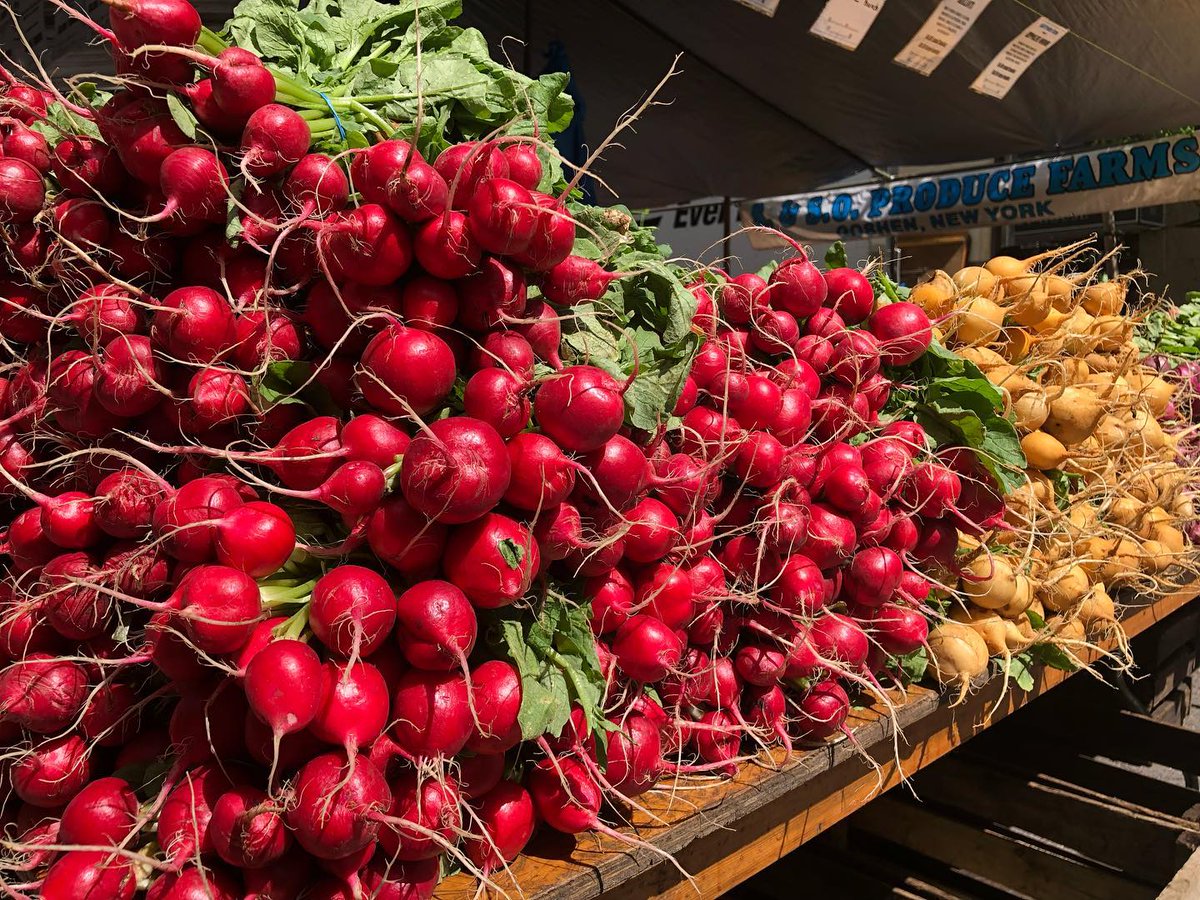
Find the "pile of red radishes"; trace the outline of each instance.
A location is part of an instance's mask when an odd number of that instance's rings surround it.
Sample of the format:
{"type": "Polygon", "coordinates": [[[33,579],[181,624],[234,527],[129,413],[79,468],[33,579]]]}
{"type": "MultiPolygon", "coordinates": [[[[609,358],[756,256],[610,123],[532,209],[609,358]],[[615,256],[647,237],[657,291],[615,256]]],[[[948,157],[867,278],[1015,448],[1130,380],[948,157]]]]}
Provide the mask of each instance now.
{"type": "Polygon", "coordinates": [[[701,345],[682,393],[654,435],[626,427],[625,393],[636,378],[560,357],[560,324],[576,305],[598,301],[621,274],[573,253],[577,225],[564,199],[546,194],[538,142],[523,138],[458,142],[429,162],[401,139],[332,157],[310,152],[306,119],[275,100],[270,70],[238,47],[207,63],[167,52],[128,54],[139,45],[191,48],[200,24],[187,0],[137,0],[110,8],[118,66],[131,83],[94,111],[43,87],[9,83],[3,97],[0,194],[6,269],[0,291],[0,470],[6,528],[0,556],[0,763],[6,843],[0,877],[12,897],[286,898],[429,897],[444,858],[485,878],[515,859],[540,821],[561,832],[606,831],[665,776],[731,771],[761,743],[821,740],[843,729],[851,690],[866,689],[927,636],[919,560],[953,558],[964,455],[932,456],[918,425],[877,420],[894,386],[880,367],[911,364],[930,344],[930,322],[909,303],[877,304],[870,282],[853,268],[822,272],[799,252],[763,278],[706,271],[692,286],[701,345]],[[493,610],[536,609],[549,593],[590,607],[595,659],[608,687],[596,709],[576,709],[561,734],[522,734],[522,672],[482,632],[493,610]],[[163,93],[189,108],[216,143],[187,138],[163,93]]]}

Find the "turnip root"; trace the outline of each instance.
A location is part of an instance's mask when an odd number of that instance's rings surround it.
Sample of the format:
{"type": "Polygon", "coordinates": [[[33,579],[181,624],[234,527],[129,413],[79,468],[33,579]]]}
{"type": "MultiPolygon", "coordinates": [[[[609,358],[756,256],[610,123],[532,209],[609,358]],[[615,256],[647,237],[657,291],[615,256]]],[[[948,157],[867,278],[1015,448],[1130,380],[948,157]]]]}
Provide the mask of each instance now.
{"type": "Polygon", "coordinates": [[[984,673],[987,669],[989,655],[987,646],[982,637],[971,627],[957,622],[944,622],[930,632],[928,646],[933,674],[940,684],[950,687],[960,687],[960,696],[964,696],[972,679],[984,673]]]}

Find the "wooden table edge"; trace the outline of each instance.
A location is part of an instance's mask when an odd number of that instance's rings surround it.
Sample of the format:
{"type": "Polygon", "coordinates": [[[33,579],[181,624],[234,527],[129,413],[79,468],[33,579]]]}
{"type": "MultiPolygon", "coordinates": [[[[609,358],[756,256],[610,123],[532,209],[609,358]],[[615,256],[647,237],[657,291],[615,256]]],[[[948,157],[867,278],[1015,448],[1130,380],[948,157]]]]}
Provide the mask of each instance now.
{"type": "MultiPolygon", "coordinates": [[[[990,726],[1064,681],[1071,673],[1042,667],[1031,691],[1019,691],[994,678],[984,683],[962,703],[954,704],[928,688],[910,687],[904,703],[896,707],[897,736],[889,718],[876,718],[852,730],[855,749],[848,739],[795,755],[780,769],[749,763],[735,778],[711,789],[713,798],[699,810],[665,827],[639,827],[638,836],[674,857],[692,875],[690,882],[661,856],[645,848],[621,848],[616,841],[582,836],[573,850],[561,845],[561,857],[546,854],[517,860],[511,874],[519,889],[501,872],[492,877],[510,896],[552,900],[582,900],[594,897],[715,897],[739,884],[990,726]]],[[[1176,612],[1200,594],[1200,581],[1194,581],[1152,602],[1127,607],[1121,621],[1127,638],[1132,638],[1176,612]]],[[[434,895],[441,900],[475,895],[475,880],[461,875],[445,880],[434,895]]],[[[1102,654],[1090,652],[1089,663],[1102,654]]]]}

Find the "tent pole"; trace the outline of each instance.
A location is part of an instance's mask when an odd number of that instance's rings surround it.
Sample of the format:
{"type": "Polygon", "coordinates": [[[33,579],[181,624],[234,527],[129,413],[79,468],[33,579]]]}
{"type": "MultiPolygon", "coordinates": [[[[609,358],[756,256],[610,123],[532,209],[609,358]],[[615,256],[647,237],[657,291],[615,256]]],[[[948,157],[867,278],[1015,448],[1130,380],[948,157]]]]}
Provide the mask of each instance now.
{"type": "Polygon", "coordinates": [[[725,195],[723,199],[722,215],[723,219],[722,258],[727,261],[731,253],[731,196],[725,195]]]}

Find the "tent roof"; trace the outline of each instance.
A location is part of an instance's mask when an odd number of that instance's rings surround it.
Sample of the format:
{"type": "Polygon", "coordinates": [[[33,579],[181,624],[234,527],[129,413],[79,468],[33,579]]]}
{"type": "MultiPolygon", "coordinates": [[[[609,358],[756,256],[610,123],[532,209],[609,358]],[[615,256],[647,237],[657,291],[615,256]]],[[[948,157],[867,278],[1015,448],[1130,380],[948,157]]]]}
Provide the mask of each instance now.
{"type": "Polygon", "coordinates": [[[606,156],[597,171],[632,206],[656,205],[704,196],[764,196],[803,190],[868,167],[937,164],[1008,155],[1041,154],[1200,122],[1200,101],[1185,95],[1200,82],[1200,20],[1177,5],[1130,0],[994,0],[932,76],[921,75],[891,62],[938,4],[936,0],[897,0],[886,4],[857,50],[851,52],[808,34],[825,0],[782,0],[773,19],[728,0],[465,0],[463,23],[477,26],[520,67],[523,48],[505,35],[528,41],[531,70],[540,71],[549,41],[562,40],[586,108],[584,127],[588,144],[597,146],[623,111],[635,106],[665,73],[678,52],[682,74],[670,81],[661,95],[671,106],[651,108],[606,156]],[[968,87],[996,53],[1035,20],[1040,13],[1073,30],[1036,61],[1003,101],[977,94],[968,87]],[[1146,75],[1117,60],[1135,62],[1146,75]]]}

